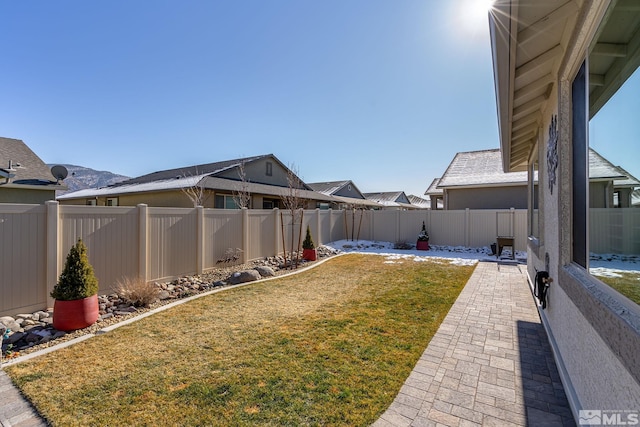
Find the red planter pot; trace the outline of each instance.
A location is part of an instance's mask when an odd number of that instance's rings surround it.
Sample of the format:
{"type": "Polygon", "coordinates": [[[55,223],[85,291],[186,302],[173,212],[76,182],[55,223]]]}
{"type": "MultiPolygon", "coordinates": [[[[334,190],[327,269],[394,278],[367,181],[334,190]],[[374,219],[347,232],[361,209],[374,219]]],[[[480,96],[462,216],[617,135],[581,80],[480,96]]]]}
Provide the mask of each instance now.
{"type": "Polygon", "coordinates": [[[417,241],[416,245],[416,249],[419,250],[430,250],[429,243],[428,241],[417,241]]]}
{"type": "Polygon", "coordinates": [[[317,254],[316,249],[303,249],[303,259],[309,261],[315,261],[317,258],[317,254]]]}
{"type": "Polygon", "coordinates": [[[70,331],[84,328],[89,326],[96,322],[99,316],[99,308],[97,295],[78,300],[65,301],[55,300],[54,304],[53,323],[53,328],[63,331],[70,331]]]}

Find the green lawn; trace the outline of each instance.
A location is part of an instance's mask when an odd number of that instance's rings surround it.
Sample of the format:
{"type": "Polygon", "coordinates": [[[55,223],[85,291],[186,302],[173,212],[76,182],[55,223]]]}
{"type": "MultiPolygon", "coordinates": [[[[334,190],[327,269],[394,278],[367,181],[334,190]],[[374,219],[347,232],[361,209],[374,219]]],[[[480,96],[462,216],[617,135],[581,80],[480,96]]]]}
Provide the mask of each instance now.
{"type": "Polygon", "coordinates": [[[596,276],[600,280],[631,300],[637,304],[640,304],[640,273],[617,272],[621,277],[596,276]]]}
{"type": "Polygon", "coordinates": [[[334,258],[315,268],[296,275],[225,291],[195,300],[67,348],[6,368],[7,373],[52,425],[205,425],[209,426],[298,425],[330,425],[361,426],[370,425],[386,410],[475,268],[432,262],[385,263],[383,256],[352,254],[334,258]]]}

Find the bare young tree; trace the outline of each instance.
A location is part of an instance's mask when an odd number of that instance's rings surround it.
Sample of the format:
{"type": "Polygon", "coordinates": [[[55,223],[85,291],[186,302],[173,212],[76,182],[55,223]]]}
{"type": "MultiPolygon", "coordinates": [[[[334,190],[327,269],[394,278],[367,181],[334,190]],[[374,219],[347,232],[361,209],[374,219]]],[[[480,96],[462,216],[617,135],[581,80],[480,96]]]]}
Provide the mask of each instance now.
{"type": "Polygon", "coordinates": [[[238,173],[240,180],[236,190],[233,191],[233,198],[238,208],[249,208],[251,198],[251,194],[249,191],[249,182],[246,175],[245,165],[245,161],[241,161],[238,167],[238,173]]]}
{"type": "MultiPolygon", "coordinates": [[[[294,252],[297,262],[297,258],[300,244],[298,244],[298,250],[295,249],[295,225],[298,224],[302,227],[302,220],[304,204],[304,200],[301,196],[301,191],[303,187],[303,182],[298,176],[296,167],[293,164],[289,166],[287,173],[287,188],[282,196],[282,202],[285,209],[289,211],[291,218],[291,243],[290,250],[291,258],[290,266],[293,267],[294,261],[294,252]]],[[[285,265],[286,263],[286,248],[283,248],[285,252],[285,265]]],[[[298,239],[300,242],[300,234],[298,239]]]]}
{"type": "MultiPolygon", "coordinates": [[[[193,204],[193,207],[204,206],[205,201],[207,200],[210,194],[206,189],[203,177],[198,182],[191,186],[181,188],[182,192],[186,195],[193,204]]],[[[194,177],[190,174],[183,173],[182,178],[183,179],[191,178],[194,177]]],[[[196,176],[199,176],[197,169],[196,170],[196,176]]]]}

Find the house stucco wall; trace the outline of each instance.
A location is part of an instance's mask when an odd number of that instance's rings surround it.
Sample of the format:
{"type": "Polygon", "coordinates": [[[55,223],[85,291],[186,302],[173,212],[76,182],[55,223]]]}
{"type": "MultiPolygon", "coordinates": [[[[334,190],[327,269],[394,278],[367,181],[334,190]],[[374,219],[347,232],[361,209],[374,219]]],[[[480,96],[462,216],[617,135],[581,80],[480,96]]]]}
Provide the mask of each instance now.
{"type": "Polygon", "coordinates": [[[353,186],[349,184],[342,188],[337,192],[333,195],[344,197],[346,197],[360,199],[365,199],[353,186]]]}
{"type": "MultiPolygon", "coordinates": [[[[279,162],[272,158],[267,158],[244,164],[246,181],[256,183],[272,185],[282,187],[288,187],[287,176],[287,171],[283,168],[279,162]],[[271,163],[271,175],[267,175],[267,163],[271,163]]],[[[239,180],[240,178],[237,169],[232,169],[227,172],[220,173],[217,176],[234,180],[239,180]]]]}
{"type": "Polygon", "coordinates": [[[50,200],[55,200],[55,190],[37,190],[29,189],[7,188],[2,188],[0,185],[0,203],[10,203],[33,204],[42,204],[50,200]]]}
{"type": "MultiPolygon", "coordinates": [[[[550,97],[542,114],[543,122],[538,147],[541,189],[540,193],[542,218],[538,239],[531,239],[528,248],[528,272],[532,285],[537,271],[547,269],[554,280],[549,289],[547,308],[539,311],[550,339],[566,391],[574,410],[589,409],[638,410],[640,406],[640,319],[637,306],[621,304],[619,298],[612,297],[612,291],[588,273],[586,269],[572,262],[572,199],[573,195],[572,158],[572,82],[609,2],[585,2],[582,6],[575,32],[572,36],[561,65],[554,92],[550,97]],[[547,161],[547,151],[551,119],[555,114],[558,121],[558,152],[557,183],[552,192],[548,185],[550,173],[547,161]]],[[[590,194],[595,195],[604,188],[590,187],[590,194]]]]}
{"type": "Polygon", "coordinates": [[[446,189],[445,202],[448,210],[476,209],[507,209],[511,208],[520,209],[527,209],[527,188],[525,184],[518,186],[510,186],[483,188],[446,189]]]}
{"type": "Polygon", "coordinates": [[[589,188],[589,203],[591,208],[604,208],[611,207],[612,203],[613,190],[612,185],[612,181],[606,182],[599,181],[601,182],[594,182],[590,183],[589,188]]]}
{"type": "MultiPolygon", "coordinates": [[[[173,191],[164,191],[115,195],[107,197],[98,197],[96,201],[96,206],[107,206],[107,198],[118,198],[118,206],[136,206],[139,204],[145,204],[151,207],[179,207],[188,208],[193,207],[193,203],[182,190],[175,190],[173,191]]],[[[86,205],[89,198],[70,199],[58,200],[61,205],[86,205]]],[[[208,190],[208,195],[205,196],[204,207],[213,208],[214,202],[214,193],[208,190]]]]}

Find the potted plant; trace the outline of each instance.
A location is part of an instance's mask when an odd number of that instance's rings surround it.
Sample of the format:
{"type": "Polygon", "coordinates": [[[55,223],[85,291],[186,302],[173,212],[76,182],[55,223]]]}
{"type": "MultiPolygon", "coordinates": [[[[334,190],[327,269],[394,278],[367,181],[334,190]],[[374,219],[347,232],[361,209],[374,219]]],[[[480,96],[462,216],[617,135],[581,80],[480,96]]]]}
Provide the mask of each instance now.
{"type": "Polygon", "coordinates": [[[317,253],[315,247],[311,234],[309,225],[307,227],[305,240],[303,242],[303,259],[310,261],[315,261],[317,258],[317,253]]]}
{"type": "Polygon", "coordinates": [[[96,322],[99,316],[99,308],[97,295],[98,291],[98,282],[94,274],[93,268],[88,260],[86,247],[80,238],[77,243],[71,248],[67,257],[64,268],[57,283],[50,294],[54,298],[53,327],[63,331],[70,331],[87,327],[96,322]]]}
{"type": "Polygon", "coordinates": [[[416,245],[416,249],[419,250],[428,250],[430,249],[429,244],[429,235],[426,229],[426,227],[424,221],[422,223],[422,228],[418,236],[416,245]]]}

